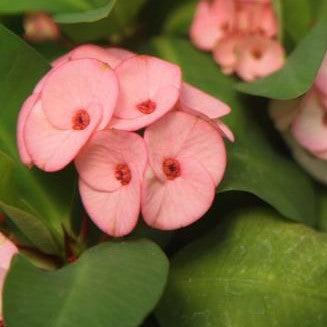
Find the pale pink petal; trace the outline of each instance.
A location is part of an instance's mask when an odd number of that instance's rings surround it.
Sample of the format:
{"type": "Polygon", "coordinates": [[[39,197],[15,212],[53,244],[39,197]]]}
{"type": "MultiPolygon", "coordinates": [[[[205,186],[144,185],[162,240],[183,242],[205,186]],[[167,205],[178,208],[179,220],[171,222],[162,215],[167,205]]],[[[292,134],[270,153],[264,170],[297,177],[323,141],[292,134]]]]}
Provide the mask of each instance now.
{"type": "Polygon", "coordinates": [[[201,0],[197,6],[190,31],[190,37],[193,43],[200,49],[208,51],[212,50],[217,42],[229,32],[231,31],[234,21],[234,5],[233,1],[219,0],[215,0],[211,1],[207,0],[201,0]]]}
{"type": "Polygon", "coordinates": [[[149,161],[151,166],[160,180],[166,180],[162,171],[162,163],[165,158],[174,158],[178,157],[191,159],[198,162],[208,173],[211,177],[215,185],[218,185],[222,178],[226,167],[226,152],[224,143],[220,133],[208,122],[200,118],[180,111],[169,113],[146,129],[144,137],[148,150],[149,161]]]}
{"type": "Polygon", "coordinates": [[[89,125],[83,130],[61,130],[57,129],[50,124],[42,109],[40,99],[33,108],[26,121],[24,132],[25,138],[25,143],[29,153],[32,158],[34,164],[44,171],[57,171],[63,168],[75,158],[81,148],[87,141],[93,132],[97,127],[101,119],[101,110],[97,106],[93,106],[93,113],[89,125]]]}
{"type": "Polygon", "coordinates": [[[316,79],[315,84],[318,88],[320,92],[327,96],[327,56],[325,56],[319,71],[316,79]]]}
{"type": "Polygon", "coordinates": [[[138,134],[124,131],[105,130],[97,132],[87,144],[83,148],[77,157],[75,163],[80,176],[89,186],[96,190],[105,192],[116,190],[122,186],[120,181],[115,177],[116,167],[122,163],[126,163],[130,168],[132,172],[132,177],[141,180],[143,177],[145,167],[147,160],[147,156],[144,141],[138,134]]]}
{"type": "Polygon", "coordinates": [[[276,36],[278,29],[278,24],[277,20],[272,4],[270,3],[244,1],[242,2],[238,2],[236,8],[236,31],[244,35],[255,34],[259,34],[264,35],[270,38],[276,36]]]}
{"type": "Polygon", "coordinates": [[[128,50],[121,48],[114,47],[110,47],[105,49],[106,53],[109,55],[110,59],[110,66],[114,69],[122,62],[135,56],[136,54],[128,50]]]}
{"type": "Polygon", "coordinates": [[[116,237],[124,236],[130,233],[136,225],[140,211],[140,182],[135,183],[133,182],[128,185],[126,185],[113,192],[101,192],[93,189],[81,180],[79,183],[79,188],[82,200],[86,210],[93,221],[101,230],[110,235],[116,237]]]}
{"type": "Polygon", "coordinates": [[[115,71],[119,80],[120,92],[114,117],[128,119],[143,118],[145,126],[162,116],[174,106],[177,100],[180,91],[181,83],[181,71],[178,66],[154,57],[142,55],[138,55],[124,61],[117,67],[115,71]]]}
{"type": "Polygon", "coordinates": [[[2,234],[0,232],[0,269],[7,270],[9,269],[11,261],[13,257],[18,251],[17,247],[8,239],[2,234]]]}
{"type": "MultiPolygon", "coordinates": [[[[3,289],[3,287],[7,273],[7,271],[3,269],[0,268],[0,293],[2,296],[3,289]]],[[[0,323],[3,319],[2,306],[2,297],[1,295],[0,297],[0,323]]]]}
{"type": "Polygon", "coordinates": [[[229,140],[230,142],[234,142],[235,141],[235,137],[233,133],[229,127],[225,124],[219,120],[218,120],[216,124],[217,124],[217,127],[223,137],[229,140]]]}
{"type": "Polygon", "coordinates": [[[179,102],[180,110],[194,114],[194,111],[198,112],[206,116],[211,119],[216,119],[229,114],[231,110],[229,106],[223,102],[216,98],[187,83],[183,82],[182,85],[180,97],[179,102]]]}
{"type": "Polygon", "coordinates": [[[209,175],[198,162],[191,160],[181,161],[182,175],[173,180],[163,182],[158,179],[150,167],[148,171],[145,175],[144,183],[142,189],[142,212],[145,222],[152,227],[164,230],[170,230],[180,228],[190,224],[201,218],[210,207],[214,199],[215,193],[215,187],[209,175]]]}
{"type": "Polygon", "coordinates": [[[236,72],[243,80],[250,81],[267,76],[280,69],[284,65],[285,59],[284,49],[277,41],[261,36],[250,36],[243,39],[242,46],[239,55],[236,72]]]}
{"type": "Polygon", "coordinates": [[[313,89],[306,97],[301,105],[301,109],[292,125],[292,132],[293,136],[301,146],[311,152],[323,152],[327,151],[327,133],[326,112],[319,102],[319,98],[317,93],[313,89]]]}
{"type": "Polygon", "coordinates": [[[228,74],[232,74],[235,70],[238,62],[239,54],[239,49],[241,42],[241,37],[234,35],[236,36],[231,35],[222,39],[220,42],[218,42],[213,50],[213,55],[214,59],[221,67],[223,73],[228,74]]]}
{"type": "Polygon", "coordinates": [[[69,53],[71,52],[67,53],[59,57],[53,61],[52,60],[51,66],[54,67],[58,67],[67,62],[71,59],[70,58],[71,53],[69,53]]]}
{"type": "Polygon", "coordinates": [[[24,165],[31,167],[33,164],[32,159],[26,147],[25,141],[24,130],[27,118],[39,97],[37,94],[33,94],[27,98],[22,107],[18,117],[17,130],[17,142],[18,150],[20,157],[21,160],[24,165]]]}
{"type": "Polygon", "coordinates": [[[118,81],[112,69],[106,64],[95,59],[81,59],[77,60],[73,60],[61,65],[52,72],[45,81],[41,95],[42,107],[50,123],[57,128],[62,129],[72,129],[72,119],[76,113],[81,110],[87,111],[92,118],[92,112],[98,110],[99,106],[102,110],[102,119],[98,128],[102,129],[106,127],[112,115],[118,96],[118,81]]]}

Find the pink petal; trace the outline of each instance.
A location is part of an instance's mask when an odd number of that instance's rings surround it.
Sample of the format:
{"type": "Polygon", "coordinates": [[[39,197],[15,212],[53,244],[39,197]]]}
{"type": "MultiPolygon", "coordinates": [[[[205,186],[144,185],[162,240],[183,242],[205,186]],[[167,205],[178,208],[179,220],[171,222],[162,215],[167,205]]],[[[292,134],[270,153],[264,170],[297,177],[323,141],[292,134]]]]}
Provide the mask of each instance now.
{"type": "Polygon", "coordinates": [[[326,112],[319,102],[319,98],[317,93],[313,89],[307,96],[303,101],[301,108],[294,122],[293,121],[292,132],[293,136],[301,146],[311,152],[323,152],[327,151],[327,133],[326,116],[326,112]]]}
{"type": "Polygon", "coordinates": [[[235,137],[232,131],[231,131],[229,127],[222,122],[218,120],[217,123],[217,127],[220,132],[220,133],[223,137],[227,139],[231,142],[233,142],[235,141],[235,137]]]}
{"type": "Polygon", "coordinates": [[[318,88],[320,92],[327,96],[327,56],[325,56],[319,71],[316,79],[315,84],[318,88]]]}
{"type": "Polygon", "coordinates": [[[2,297],[3,287],[7,273],[7,270],[1,269],[0,267],[0,296],[1,294],[0,299],[0,323],[3,319],[2,306],[2,297]]]}
{"type": "Polygon", "coordinates": [[[138,134],[124,131],[106,130],[97,132],[81,151],[75,161],[77,169],[82,180],[92,188],[99,191],[108,192],[114,191],[122,187],[121,182],[116,178],[115,173],[117,165],[124,163],[128,164],[132,170],[132,177],[141,180],[143,177],[145,167],[147,160],[147,156],[144,141],[138,134]]]}
{"type": "Polygon", "coordinates": [[[17,142],[18,150],[20,157],[20,158],[24,165],[31,167],[33,163],[32,159],[26,147],[24,134],[24,130],[27,118],[39,97],[37,94],[33,94],[27,98],[22,107],[18,117],[17,130],[17,142]]]}
{"type": "Polygon", "coordinates": [[[63,130],[57,129],[49,123],[49,122],[41,107],[41,101],[39,100],[32,109],[26,121],[24,131],[26,147],[35,165],[41,169],[47,171],[57,171],[63,168],[75,158],[81,148],[87,141],[100,122],[101,116],[101,110],[94,104],[90,124],[83,130],[63,130]]]}
{"type": "Polygon", "coordinates": [[[101,230],[110,235],[116,237],[124,236],[130,233],[136,225],[140,211],[140,183],[131,183],[130,185],[124,186],[113,192],[103,192],[95,190],[81,180],[80,179],[79,188],[82,200],[86,210],[93,221],[101,230]]]}
{"type": "Polygon", "coordinates": [[[231,30],[234,20],[234,5],[233,1],[219,0],[210,1],[208,0],[201,0],[197,6],[195,14],[190,31],[190,37],[193,43],[199,48],[206,51],[212,50],[217,42],[227,33],[231,30]]]}
{"type": "Polygon", "coordinates": [[[71,61],[61,65],[52,72],[45,81],[41,96],[43,109],[47,117],[53,126],[59,129],[72,129],[72,119],[77,111],[81,110],[85,110],[92,116],[93,111],[97,111],[100,107],[102,110],[102,120],[98,129],[103,129],[108,123],[112,115],[118,96],[118,81],[112,69],[106,64],[94,59],[80,59],[71,61]]]}
{"type": "Polygon", "coordinates": [[[18,251],[17,247],[8,239],[2,234],[0,232],[0,269],[7,270],[9,269],[11,261],[13,257],[18,251]]]}
{"type": "Polygon", "coordinates": [[[226,152],[224,143],[220,133],[212,125],[201,118],[178,111],[169,113],[146,129],[144,136],[148,151],[150,165],[154,170],[156,174],[161,180],[166,180],[162,170],[162,163],[165,158],[176,158],[176,157],[193,160],[199,163],[207,172],[211,177],[215,185],[218,185],[222,178],[226,167],[226,152]]]}
{"type": "Polygon", "coordinates": [[[158,179],[150,167],[145,176],[144,183],[142,189],[142,212],[145,222],[152,227],[164,230],[170,230],[180,228],[190,224],[201,218],[210,207],[215,195],[215,187],[208,173],[203,168],[196,160],[186,160],[181,162],[182,175],[174,180],[163,182],[158,179]]]}
{"type": "Polygon", "coordinates": [[[282,47],[277,41],[261,36],[245,37],[242,44],[241,51],[239,55],[239,60],[236,69],[237,74],[245,81],[250,81],[267,76],[280,69],[284,65],[285,59],[284,49],[282,47]]]}
{"type": "MultiPolygon", "coordinates": [[[[126,129],[138,129],[148,125],[162,116],[174,107],[179,95],[181,83],[181,72],[178,66],[159,59],[154,57],[146,56],[135,56],[122,62],[115,71],[119,79],[120,91],[115,113],[115,118],[126,120],[126,129]]],[[[118,124],[120,129],[124,129],[124,122],[118,124]]],[[[118,129],[115,123],[113,127],[118,129]]]]}
{"type": "Polygon", "coordinates": [[[214,60],[221,66],[223,73],[227,74],[231,74],[235,71],[238,61],[238,56],[241,39],[239,36],[231,36],[224,37],[220,42],[218,42],[213,50],[214,60]]]}
{"type": "Polygon", "coordinates": [[[71,59],[70,57],[71,53],[69,53],[71,52],[67,53],[59,57],[53,61],[52,60],[51,66],[55,68],[56,68],[67,62],[71,59]]]}
{"type": "Polygon", "coordinates": [[[114,69],[122,62],[135,56],[136,56],[136,54],[132,52],[122,48],[112,47],[110,47],[105,49],[106,53],[109,55],[110,59],[110,66],[114,69]]]}
{"type": "Polygon", "coordinates": [[[182,111],[188,112],[192,114],[196,111],[206,116],[211,119],[216,119],[229,114],[231,110],[229,106],[223,102],[216,98],[210,95],[191,85],[184,82],[182,84],[181,93],[179,101],[179,105],[182,111]]]}

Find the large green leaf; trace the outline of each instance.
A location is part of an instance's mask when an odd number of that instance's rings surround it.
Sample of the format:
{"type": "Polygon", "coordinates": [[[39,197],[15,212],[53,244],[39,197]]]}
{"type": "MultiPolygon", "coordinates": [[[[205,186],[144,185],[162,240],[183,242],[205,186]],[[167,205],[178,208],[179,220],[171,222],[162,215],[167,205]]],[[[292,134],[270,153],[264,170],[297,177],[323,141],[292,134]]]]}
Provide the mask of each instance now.
{"type": "Polygon", "coordinates": [[[242,92],[254,95],[276,99],[290,99],[295,98],[305,93],[312,85],[326,51],[327,47],[327,23],[326,19],[322,19],[300,43],[289,57],[285,65],[282,69],[268,77],[261,79],[251,83],[240,83],[237,85],[237,89],[242,92]]]}
{"type": "Polygon", "coordinates": [[[269,203],[287,217],[296,221],[301,221],[312,225],[316,225],[315,198],[312,183],[308,176],[289,159],[284,157],[277,152],[266,135],[253,119],[255,112],[251,112],[254,108],[245,105],[245,99],[240,98],[234,87],[234,80],[221,74],[211,57],[196,50],[187,41],[170,38],[161,38],[155,40],[152,44],[153,51],[162,57],[180,64],[183,70],[185,79],[213,95],[227,102],[232,107],[232,113],[226,120],[232,128],[236,135],[236,142],[228,147],[228,168],[224,183],[219,188],[219,192],[235,190],[249,192],[269,203]]]}
{"type": "MultiPolygon", "coordinates": [[[[46,72],[49,67],[42,57],[15,35],[0,25],[0,73],[2,77],[0,81],[0,150],[8,157],[0,156],[0,160],[10,160],[11,177],[9,183],[1,178],[0,183],[0,189],[2,189],[0,200],[0,206],[21,228],[23,221],[37,221],[42,225],[44,230],[49,229],[54,241],[45,245],[40,249],[49,253],[60,252],[63,247],[63,232],[62,225],[69,226],[69,217],[74,194],[75,178],[71,170],[56,174],[46,174],[35,169],[29,170],[20,163],[16,148],[16,123],[19,110],[24,99],[29,95],[38,79],[46,72]],[[53,242],[57,243],[57,250],[53,250],[53,242]]],[[[31,234],[26,230],[26,235],[35,244],[41,241],[36,239],[31,239],[31,234]]],[[[43,240],[48,236],[40,234],[40,238],[43,240]]]]}
{"type": "Polygon", "coordinates": [[[54,19],[59,23],[72,23],[93,22],[104,18],[108,16],[114,5],[116,0],[53,0],[49,1],[39,0],[21,0],[17,1],[5,0],[1,0],[0,5],[0,14],[15,14],[40,10],[49,12],[54,14],[54,19]]]}
{"type": "Polygon", "coordinates": [[[92,23],[70,24],[62,25],[63,32],[76,42],[87,42],[100,39],[106,39],[110,38],[114,41],[120,41],[121,38],[129,35],[133,30],[132,26],[138,13],[144,4],[146,0],[116,0],[116,3],[109,16],[104,16],[102,19],[92,23]]]}
{"type": "Polygon", "coordinates": [[[105,243],[97,246],[84,253],[82,257],[74,264],[57,271],[47,272],[38,269],[29,263],[24,257],[20,256],[15,259],[6,281],[4,293],[4,314],[7,327],[24,327],[28,326],[39,327],[49,326],[54,327],[101,327],[105,326],[120,327],[133,327],[139,325],[155,306],[163,291],[168,273],[168,261],[163,253],[156,244],[146,240],[119,243],[105,243]]]}
{"type": "Polygon", "coordinates": [[[327,235],[313,230],[300,224],[288,223],[270,211],[254,210],[228,218],[216,230],[183,249],[172,260],[167,290],[156,312],[162,327],[200,327],[204,326],[235,327],[265,327],[269,326],[288,327],[292,326],[305,327],[325,327],[327,323],[327,235]]]}

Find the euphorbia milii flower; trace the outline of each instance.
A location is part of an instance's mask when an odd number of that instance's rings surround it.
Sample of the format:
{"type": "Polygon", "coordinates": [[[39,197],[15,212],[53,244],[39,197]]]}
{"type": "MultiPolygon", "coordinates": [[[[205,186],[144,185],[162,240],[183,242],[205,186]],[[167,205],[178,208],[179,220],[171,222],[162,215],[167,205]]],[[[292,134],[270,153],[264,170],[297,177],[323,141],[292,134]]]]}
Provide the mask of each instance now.
{"type": "Polygon", "coordinates": [[[54,21],[52,17],[43,12],[36,12],[27,15],[24,19],[25,38],[33,42],[40,42],[44,41],[55,40],[60,37],[60,31],[58,25],[54,21]]]}
{"type": "Polygon", "coordinates": [[[123,61],[115,70],[119,81],[119,95],[115,112],[114,113],[114,118],[110,124],[112,128],[116,129],[134,131],[149,125],[172,109],[175,105],[179,97],[181,84],[181,71],[178,66],[154,57],[142,55],[138,55],[123,61]]]}
{"type": "Polygon", "coordinates": [[[237,37],[224,40],[217,46],[214,52],[214,59],[221,65],[224,72],[229,74],[235,72],[243,79],[247,81],[252,81],[256,79],[270,74],[276,71],[282,67],[284,63],[284,50],[278,42],[258,35],[259,36],[250,36],[246,38],[237,37]]]}
{"type": "Polygon", "coordinates": [[[210,207],[215,195],[215,189],[223,177],[226,165],[226,150],[221,135],[213,126],[202,118],[179,111],[172,111],[146,129],[144,136],[149,158],[149,164],[144,179],[142,190],[142,213],[145,220],[150,226],[160,229],[167,230],[174,229],[189,225],[200,218],[210,207]]]}
{"type": "Polygon", "coordinates": [[[292,124],[292,134],[296,141],[304,148],[316,156],[327,160],[327,107],[324,106],[319,94],[314,88],[306,96],[302,102],[297,116],[292,124]]]}
{"type": "Polygon", "coordinates": [[[227,104],[212,96],[189,84],[184,82],[181,88],[181,92],[179,100],[177,106],[178,109],[184,111],[212,122],[215,127],[219,130],[222,135],[228,139],[233,142],[234,140],[234,136],[230,129],[220,120],[220,118],[230,113],[231,109],[227,104]]]}
{"type": "Polygon", "coordinates": [[[118,82],[113,71],[106,63],[93,59],[79,59],[67,62],[52,70],[39,88],[24,104],[18,120],[17,134],[19,151],[23,162],[28,165],[34,164],[45,171],[56,171],[63,168],[74,159],[81,148],[91,136],[95,130],[102,130],[109,124],[115,106],[118,94],[118,82]]]}
{"type": "Polygon", "coordinates": [[[13,257],[18,251],[15,245],[1,233],[0,234],[0,326],[1,324],[3,319],[2,312],[2,294],[3,286],[5,279],[7,273],[9,269],[11,261],[13,257]]]}
{"type": "Polygon", "coordinates": [[[136,225],[140,211],[141,185],[147,160],[147,155],[143,138],[135,133],[125,131],[105,130],[96,133],[93,137],[82,150],[75,161],[80,177],[79,187],[82,200],[87,211],[91,218],[98,227],[108,234],[117,237],[123,236],[131,232],[136,225]]]}
{"type": "Polygon", "coordinates": [[[234,1],[218,0],[202,0],[198,3],[190,31],[190,36],[193,43],[199,48],[206,51],[212,50],[217,42],[228,32],[229,32],[233,29],[235,8],[234,1]]]}

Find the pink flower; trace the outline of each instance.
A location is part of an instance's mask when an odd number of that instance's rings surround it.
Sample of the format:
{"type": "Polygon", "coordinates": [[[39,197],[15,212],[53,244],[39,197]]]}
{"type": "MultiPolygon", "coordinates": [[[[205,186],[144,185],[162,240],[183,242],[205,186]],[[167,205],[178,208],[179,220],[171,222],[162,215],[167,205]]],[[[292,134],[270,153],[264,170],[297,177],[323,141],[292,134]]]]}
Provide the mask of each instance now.
{"type": "Polygon", "coordinates": [[[226,151],[221,135],[210,123],[198,117],[179,111],[169,113],[146,129],[144,136],[149,158],[149,164],[144,179],[142,190],[142,212],[145,220],[151,227],[167,230],[174,229],[189,225],[200,218],[209,208],[215,196],[215,189],[219,184],[224,174],[226,163],[226,151]]]}
{"type": "Polygon", "coordinates": [[[131,232],[136,225],[140,211],[141,185],[147,160],[147,155],[143,139],[135,133],[125,131],[105,130],[96,133],[83,149],[76,159],[75,163],[80,176],[79,188],[83,203],[88,213],[96,225],[105,232],[110,235],[117,237],[123,236],[131,232]]]}
{"type": "Polygon", "coordinates": [[[134,131],[147,126],[161,117],[169,111],[173,109],[178,99],[181,85],[181,71],[178,66],[154,57],[142,55],[138,55],[123,61],[115,70],[119,81],[119,87],[120,91],[116,108],[112,122],[110,123],[110,127],[116,129],[134,131]]]}
{"type": "Polygon", "coordinates": [[[228,105],[216,98],[209,95],[197,88],[185,82],[182,84],[180,96],[177,106],[177,109],[181,110],[188,113],[198,116],[212,123],[215,128],[225,137],[232,142],[234,141],[234,136],[230,129],[220,120],[220,118],[230,113],[231,109],[228,105]]]}
{"type": "Polygon", "coordinates": [[[323,61],[319,70],[318,75],[315,81],[315,84],[318,90],[322,93],[323,97],[322,99],[327,107],[327,55],[326,55],[323,61]]]}
{"type": "Polygon", "coordinates": [[[278,28],[278,22],[271,1],[231,0],[227,1],[213,0],[209,1],[201,0],[198,5],[190,31],[191,41],[199,48],[203,50],[211,50],[216,61],[221,67],[222,71],[226,74],[237,73],[243,80],[250,81],[272,74],[283,66],[285,56],[283,47],[276,39],[278,28]]]}
{"type": "Polygon", "coordinates": [[[318,91],[313,88],[306,96],[302,102],[297,115],[292,124],[291,132],[296,141],[304,148],[315,156],[322,159],[327,160],[327,108],[324,104],[318,91]]]}
{"type": "Polygon", "coordinates": [[[214,59],[221,65],[224,72],[229,74],[235,72],[245,81],[251,81],[268,75],[280,69],[284,64],[284,50],[277,41],[258,35],[255,36],[226,38],[219,43],[214,51],[214,59]]]}
{"type": "Polygon", "coordinates": [[[19,115],[17,131],[18,148],[23,163],[29,166],[33,164],[46,171],[56,171],[62,169],[73,160],[81,148],[92,135],[95,130],[102,130],[107,126],[114,110],[118,95],[118,84],[116,76],[110,67],[103,62],[93,59],[80,59],[71,61],[52,69],[34,94],[26,100],[19,115]]]}
{"type": "Polygon", "coordinates": [[[13,257],[17,252],[18,254],[18,250],[14,244],[1,233],[0,234],[0,294],[1,292],[0,301],[0,322],[1,324],[3,318],[2,313],[2,291],[6,275],[9,269],[11,261],[13,257]]]}
{"type": "Polygon", "coordinates": [[[190,37],[193,43],[199,48],[206,51],[212,50],[217,42],[228,32],[232,30],[234,21],[235,14],[234,1],[228,0],[200,0],[197,6],[193,22],[192,23],[190,31],[190,37]]]}
{"type": "Polygon", "coordinates": [[[52,17],[42,12],[37,12],[26,15],[24,22],[25,38],[33,42],[40,42],[59,39],[60,35],[60,31],[58,25],[54,21],[52,17]]]}

